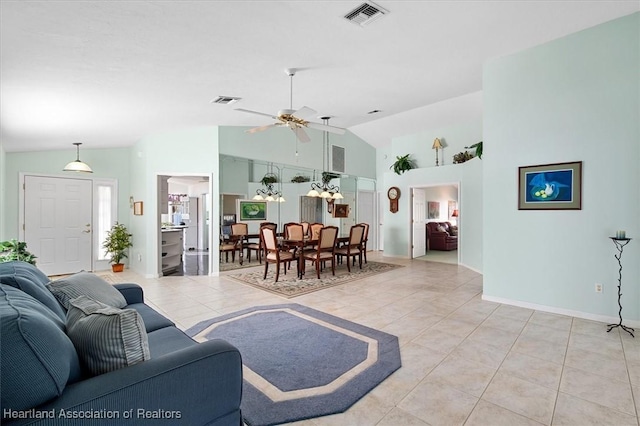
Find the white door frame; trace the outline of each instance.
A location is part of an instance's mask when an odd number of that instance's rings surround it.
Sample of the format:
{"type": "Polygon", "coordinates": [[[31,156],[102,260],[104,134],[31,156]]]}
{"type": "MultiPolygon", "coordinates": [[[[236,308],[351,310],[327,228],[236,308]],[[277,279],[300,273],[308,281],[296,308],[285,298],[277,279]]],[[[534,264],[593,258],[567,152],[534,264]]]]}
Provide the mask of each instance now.
{"type": "MultiPolygon", "coordinates": [[[[461,196],[462,192],[462,183],[459,181],[456,182],[445,182],[422,184],[416,184],[409,187],[409,189],[413,194],[413,189],[420,189],[436,187],[447,186],[457,186],[458,202],[459,209],[462,205],[462,200],[461,196]]],[[[462,243],[463,234],[459,225],[459,218],[458,221],[458,231],[459,229],[458,238],[457,262],[459,265],[461,260],[462,246],[461,241],[462,243]]],[[[410,258],[413,258],[413,251],[412,247],[414,243],[414,231],[412,225],[410,231],[409,245],[408,250],[409,248],[410,258]]],[[[411,208],[410,216],[412,219],[414,214],[413,209],[413,202],[410,202],[411,208]]]]}
{"type": "MultiPolygon", "coordinates": [[[[91,181],[93,190],[91,204],[92,213],[91,226],[91,230],[95,229],[95,225],[98,221],[98,211],[95,207],[95,189],[97,184],[104,183],[111,185],[114,189],[114,194],[112,206],[112,212],[114,212],[114,216],[117,220],[118,204],[118,180],[114,178],[96,178],[89,176],[77,174],[69,175],[39,173],[19,172],[18,189],[19,200],[18,201],[18,215],[19,221],[18,228],[18,239],[23,242],[25,238],[25,225],[24,221],[25,217],[25,182],[26,176],[61,179],[74,179],[91,181]]],[[[95,249],[98,243],[98,238],[97,233],[92,232],[91,254],[91,269],[94,271],[108,268],[109,261],[98,261],[95,249]]]]}

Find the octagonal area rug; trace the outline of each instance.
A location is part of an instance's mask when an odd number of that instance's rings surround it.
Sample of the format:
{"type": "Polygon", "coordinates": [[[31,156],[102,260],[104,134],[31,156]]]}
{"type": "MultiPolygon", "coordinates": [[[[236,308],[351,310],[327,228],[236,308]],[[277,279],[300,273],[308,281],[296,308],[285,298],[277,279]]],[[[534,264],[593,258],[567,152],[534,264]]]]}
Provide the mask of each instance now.
{"type": "Polygon", "coordinates": [[[242,356],[244,381],[241,408],[245,423],[251,426],[268,426],[343,412],[401,366],[398,337],[297,304],[283,304],[254,307],[201,322],[185,332],[196,340],[224,339],[238,348],[242,356]]]}

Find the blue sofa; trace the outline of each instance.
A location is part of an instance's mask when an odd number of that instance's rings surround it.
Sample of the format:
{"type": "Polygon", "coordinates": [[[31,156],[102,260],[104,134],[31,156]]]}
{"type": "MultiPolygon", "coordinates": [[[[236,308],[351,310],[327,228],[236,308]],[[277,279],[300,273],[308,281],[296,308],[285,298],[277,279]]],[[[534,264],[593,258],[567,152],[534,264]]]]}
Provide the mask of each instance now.
{"type": "Polygon", "coordinates": [[[239,350],[221,339],[197,343],[177,328],[175,324],[145,304],[141,287],[136,284],[118,284],[114,286],[126,299],[126,309],[133,309],[140,314],[147,334],[150,359],[98,375],[89,374],[81,363],[72,342],[65,332],[66,311],[46,286],[50,281],[39,269],[27,263],[15,261],[0,264],[0,329],[1,423],[6,425],[31,424],[54,425],[82,424],[101,425],[127,424],[214,425],[219,426],[242,425],[240,406],[242,391],[242,364],[239,350]]]}

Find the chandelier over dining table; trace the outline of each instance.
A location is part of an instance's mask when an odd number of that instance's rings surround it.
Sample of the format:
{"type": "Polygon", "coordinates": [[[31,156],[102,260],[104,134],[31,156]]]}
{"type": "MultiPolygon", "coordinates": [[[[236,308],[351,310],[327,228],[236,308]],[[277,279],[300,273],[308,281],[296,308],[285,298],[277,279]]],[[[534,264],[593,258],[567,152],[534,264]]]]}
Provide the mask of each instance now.
{"type": "Polygon", "coordinates": [[[261,181],[264,187],[265,188],[259,188],[256,190],[256,194],[253,198],[253,200],[264,200],[269,202],[276,201],[281,203],[286,201],[284,197],[282,196],[282,192],[274,188],[274,184],[278,182],[278,176],[273,173],[267,173],[262,179],[261,181]]]}
{"type": "MultiPolygon", "coordinates": [[[[327,131],[323,131],[323,170],[321,182],[311,182],[311,189],[307,194],[308,197],[318,197],[326,199],[330,202],[337,199],[342,199],[344,198],[340,191],[339,187],[330,183],[331,179],[340,177],[340,175],[326,171],[327,165],[329,158],[329,135],[327,131]]],[[[329,117],[321,117],[325,125],[328,125],[329,117]]]]}

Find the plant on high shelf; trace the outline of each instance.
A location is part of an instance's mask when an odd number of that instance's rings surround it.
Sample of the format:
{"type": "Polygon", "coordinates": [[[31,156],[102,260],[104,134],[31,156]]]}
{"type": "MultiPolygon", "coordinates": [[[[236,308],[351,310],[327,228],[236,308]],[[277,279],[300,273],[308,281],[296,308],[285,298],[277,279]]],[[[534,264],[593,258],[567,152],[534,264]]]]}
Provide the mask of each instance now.
{"type": "Polygon", "coordinates": [[[479,142],[474,144],[464,148],[467,149],[471,149],[475,148],[475,156],[479,158],[480,159],[482,158],[483,150],[483,141],[479,141],[479,142]]]}
{"type": "Polygon", "coordinates": [[[308,176],[301,175],[297,175],[292,178],[291,177],[291,182],[294,183],[299,183],[310,182],[311,178],[308,176]]]}
{"type": "Polygon", "coordinates": [[[0,263],[4,262],[15,261],[22,261],[27,262],[33,265],[37,264],[35,263],[36,256],[26,250],[27,243],[25,242],[17,241],[18,240],[14,239],[9,240],[0,242],[0,263]]]}
{"type": "Polygon", "coordinates": [[[265,186],[279,182],[278,181],[278,176],[273,173],[268,173],[263,176],[263,177],[260,182],[265,186]]]}
{"type": "Polygon", "coordinates": [[[467,151],[463,151],[456,154],[453,157],[453,162],[454,164],[458,164],[463,163],[474,158],[473,154],[467,151]]]}
{"type": "Polygon", "coordinates": [[[409,170],[416,168],[415,160],[410,159],[410,154],[402,156],[397,156],[395,161],[390,168],[397,174],[400,175],[409,170]]]}
{"type": "Polygon", "coordinates": [[[124,264],[121,263],[121,260],[128,257],[127,252],[128,248],[133,246],[132,241],[132,234],[129,233],[127,229],[123,224],[116,222],[107,233],[103,246],[106,252],[111,258],[112,268],[113,272],[121,272],[124,268],[124,264]]]}
{"type": "Polygon", "coordinates": [[[323,184],[329,184],[329,182],[333,179],[342,177],[341,176],[341,175],[336,173],[330,172],[323,172],[322,175],[321,180],[323,184]]]}

